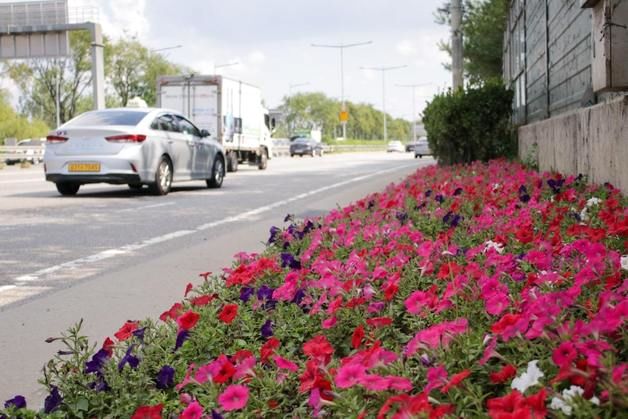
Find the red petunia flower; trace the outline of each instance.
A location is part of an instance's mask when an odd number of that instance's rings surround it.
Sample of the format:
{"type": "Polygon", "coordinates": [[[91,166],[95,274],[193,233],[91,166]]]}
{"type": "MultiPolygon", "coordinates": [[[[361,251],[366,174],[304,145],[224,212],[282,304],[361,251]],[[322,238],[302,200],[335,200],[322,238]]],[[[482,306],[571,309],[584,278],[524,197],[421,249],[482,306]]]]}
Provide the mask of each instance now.
{"type": "Polygon", "coordinates": [[[183,305],[180,303],[176,303],[172,305],[170,309],[162,313],[159,318],[164,322],[168,321],[170,319],[174,320],[175,319],[183,312],[183,305]]]}
{"type": "Polygon", "coordinates": [[[272,337],[261,347],[260,352],[261,362],[268,362],[270,356],[274,354],[275,350],[282,344],[277,338],[272,337]]]}
{"type": "Polygon", "coordinates": [[[141,406],[136,409],[131,419],[161,419],[162,417],[163,404],[158,404],[154,406],[141,406]]]}
{"type": "Polygon", "coordinates": [[[110,357],[112,356],[113,352],[114,343],[108,336],[103,343],[102,348],[102,349],[106,351],[110,357]]]}
{"type": "Polygon", "coordinates": [[[366,320],[366,321],[369,326],[378,328],[379,327],[383,327],[391,325],[393,321],[390,317],[378,317],[376,318],[370,318],[366,320]]]}
{"type": "Polygon", "coordinates": [[[352,335],[352,347],[355,349],[359,348],[365,336],[364,328],[362,325],[358,325],[360,326],[356,327],[352,335]]]}
{"type": "Polygon", "coordinates": [[[450,389],[457,386],[465,379],[469,376],[471,375],[471,371],[467,369],[461,372],[456,374],[451,377],[447,384],[439,390],[443,393],[447,393],[450,389]]]}
{"type": "Polygon", "coordinates": [[[193,287],[193,285],[192,283],[188,283],[186,286],[185,290],[184,297],[187,297],[188,293],[192,291],[193,287]]]}
{"type": "Polygon", "coordinates": [[[214,295],[202,295],[196,297],[191,300],[191,304],[196,307],[208,305],[215,297],[214,295]]]}
{"type": "Polygon", "coordinates": [[[333,354],[334,350],[332,346],[324,335],[318,335],[311,339],[307,342],[303,344],[303,352],[311,359],[322,361],[325,365],[329,363],[333,354]]]}
{"type": "Polygon", "coordinates": [[[179,326],[181,330],[189,330],[193,328],[197,323],[200,318],[199,314],[193,311],[188,311],[177,318],[176,321],[179,326]]]}
{"type": "Polygon", "coordinates": [[[219,319],[223,322],[230,325],[237,315],[238,311],[238,305],[236,304],[228,304],[223,306],[222,310],[218,316],[219,319]]]}
{"type": "Polygon", "coordinates": [[[119,341],[123,341],[127,340],[138,327],[140,322],[136,321],[127,321],[114,335],[119,341]]]}
{"type": "Polygon", "coordinates": [[[516,367],[510,364],[503,367],[500,371],[489,374],[490,380],[493,384],[500,384],[505,382],[512,378],[516,375],[517,371],[516,367]]]}

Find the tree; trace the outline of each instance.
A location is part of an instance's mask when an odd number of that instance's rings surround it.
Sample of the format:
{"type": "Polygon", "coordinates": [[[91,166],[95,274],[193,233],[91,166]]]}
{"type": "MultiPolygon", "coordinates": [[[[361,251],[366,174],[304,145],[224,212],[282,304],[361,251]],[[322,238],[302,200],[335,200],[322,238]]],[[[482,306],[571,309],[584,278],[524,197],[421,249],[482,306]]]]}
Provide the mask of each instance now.
{"type": "Polygon", "coordinates": [[[88,31],[77,31],[70,33],[71,56],[67,57],[48,59],[36,59],[25,61],[10,62],[5,64],[5,72],[18,86],[22,92],[19,102],[19,106],[21,113],[44,120],[51,126],[56,125],[56,110],[57,94],[59,98],[59,115],[62,123],[91,108],[92,99],[84,95],[91,84],[91,38],[88,31]]]}
{"type": "Polygon", "coordinates": [[[17,114],[13,109],[8,102],[8,95],[5,91],[0,91],[0,144],[7,138],[25,139],[26,138],[37,138],[45,136],[50,129],[42,120],[29,120],[17,114]]]}
{"type": "MultiPolygon", "coordinates": [[[[504,32],[506,28],[509,4],[510,0],[468,0],[464,1],[462,27],[464,38],[464,68],[466,78],[474,85],[493,80],[500,80],[502,76],[504,32]]],[[[435,13],[436,22],[442,24],[449,24],[450,10],[450,2],[446,1],[435,13]]],[[[440,42],[439,47],[451,55],[451,51],[448,43],[440,42]]],[[[450,64],[445,64],[446,69],[450,68],[450,64]]]]}

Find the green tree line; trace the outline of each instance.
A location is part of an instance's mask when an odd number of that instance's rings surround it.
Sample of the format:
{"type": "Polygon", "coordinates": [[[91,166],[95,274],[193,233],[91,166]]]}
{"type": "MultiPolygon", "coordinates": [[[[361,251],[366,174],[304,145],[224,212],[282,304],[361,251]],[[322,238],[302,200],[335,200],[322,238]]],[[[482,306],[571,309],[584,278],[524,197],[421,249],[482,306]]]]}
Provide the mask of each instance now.
{"type": "MultiPolygon", "coordinates": [[[[302,130],[320,129],[324,140],[329,140],[342,136],[342,131],[339,116],[341,109],[340,101],[328,97],[323,93],[317,91],[312,93],[301,93],[284,97],[282,103],[279,108],[283,116],[276,133],[276,137],[288,137],[302,130]]],[[[383,113],[369,104],[347,102],[347,110],[349,114],[349,120],[347,124],[347,136],[352,139],[369,140],[383,140],[383,113]]],[[[388,138],[405,141],[410,138],[412,127],[410,122],[403,119],[393,117],[387,114],[387,128],[388,138]]]]}
{"type": "MultiPolygon", "coordinates": [[[[9,61],[3,63],[3,74],[15,82],[21,93],[18,104],[18,112],[27,118],[43,120],[49,127],[56,126],[56,105],[58,96],[61,123],[83,112],[92,109],[91,39],[89,33],[84,30],[70,33],[71,56],[62,58],[9,61]]],[[[134,38],[112,41],[105,36],[104,45],[106,87],[106,102],[108,107],[125,106],[131,98],[138,96],[142,98],[151,106],[156,105],[156,78],[160,75],[175,75],[191,71],[187,68],[170,62],[162,55],[151,51],[134,38]]]]}
{"type": "Polygon", "coordinates": [[[33,138],[40,138],[46,135],[49,129],[46,123],[41,120],[30,120],[18,114],[9,103],[8,96],[6,92],[0,90],[0,144],[3,144],[5,138],[14,138],[18,139],[33,138]]]}

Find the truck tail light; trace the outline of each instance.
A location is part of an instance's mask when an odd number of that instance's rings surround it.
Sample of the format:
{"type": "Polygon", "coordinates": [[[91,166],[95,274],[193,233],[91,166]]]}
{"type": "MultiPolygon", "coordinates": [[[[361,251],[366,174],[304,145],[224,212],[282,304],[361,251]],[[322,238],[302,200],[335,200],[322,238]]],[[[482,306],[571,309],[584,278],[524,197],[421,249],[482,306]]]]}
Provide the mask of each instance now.
{"type": "Polygon", "coordinates": [[[124,134],[120,135],[106,137],[106,140],[110,142],[123,143],[142,143],[147,139],[146,135],[138,134],[124,134]]]}

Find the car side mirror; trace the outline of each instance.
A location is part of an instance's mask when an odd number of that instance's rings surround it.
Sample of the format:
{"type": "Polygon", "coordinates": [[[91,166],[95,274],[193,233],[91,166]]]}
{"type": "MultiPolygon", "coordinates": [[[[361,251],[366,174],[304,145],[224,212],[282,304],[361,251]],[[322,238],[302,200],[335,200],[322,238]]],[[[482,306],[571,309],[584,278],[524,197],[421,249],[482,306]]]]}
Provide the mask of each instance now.
{"type": "Polygon", "coordinates": [[[210,134],[208,130],[204,129],[203,128],[200,132],[200,134],[201,138],[205,138],[210,137],[211,134],[210,134]]]}
{"type": "Polygon", "coordinates": [[[276,127],[276,122],[275,118],[272,118],[271,121],[271,129],[273,129],[273,131],[276,127]]]}

